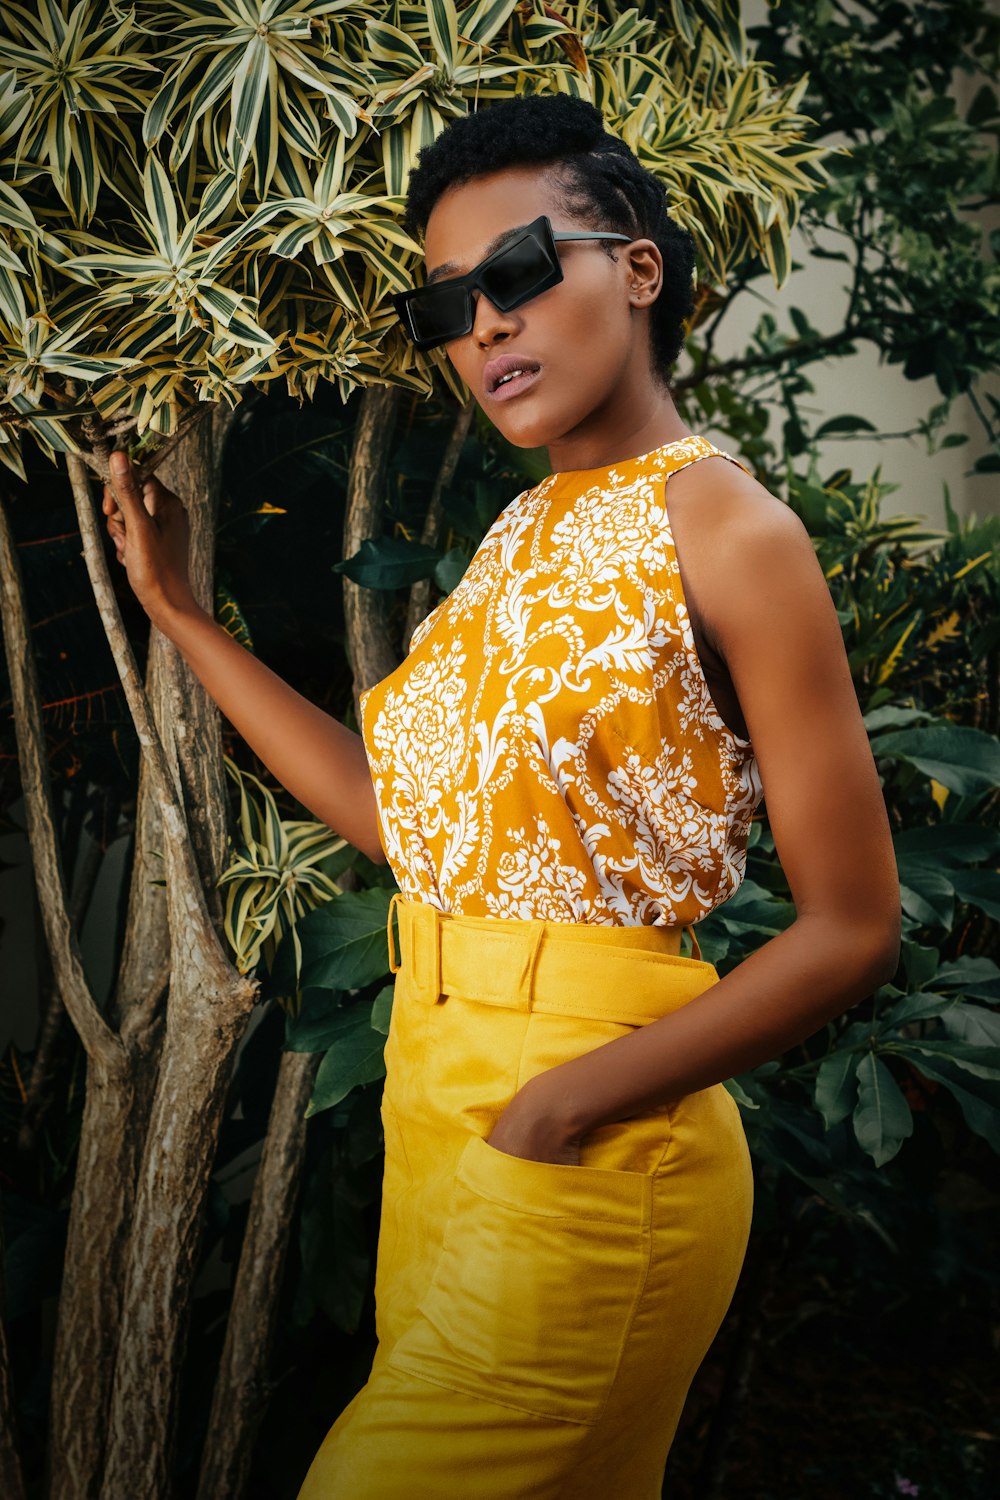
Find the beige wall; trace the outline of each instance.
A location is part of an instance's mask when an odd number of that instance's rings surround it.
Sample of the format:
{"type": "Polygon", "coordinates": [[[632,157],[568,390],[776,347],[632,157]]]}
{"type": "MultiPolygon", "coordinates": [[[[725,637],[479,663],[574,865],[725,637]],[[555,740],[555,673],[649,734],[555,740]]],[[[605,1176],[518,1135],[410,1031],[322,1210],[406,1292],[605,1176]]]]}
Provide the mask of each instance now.
{"type": "MultiPolygon", "coordinates": [[[[875,425],[882,437],[826,439],[821,446],[821,476],[846,466],[858,481],[870,477],[881,463],[881,479],[900,486],[883,500],[883,515],[905,513],[927,517],[930,527],[944,526],[943,487],[946,483],[958,516],[1000,514],[1000,474],[969,475],[973,462],[990,449],[982,426],[967,396],[955,398],[947,431],[968,434],[968,443],[929,456],[923,436],[895,437],[915,426],[942,397],[933,379],[907,381],[898,365],[879,364],[879,353],[872,344],[858,343],[857,354],[811,365],[805,372],[816,393],[802,403],[815,428],[833,416],[849,413],[864,417],[875,425]]],[[[744,291],[721,324],[715,350],[720,360],[743,352],[761,312],[770,310],[780,331],[796,336],[787,308],[797,305],[821,333],[833,332],[840,327],[847,304],[849,267],[839,262],[809,260],[804,239],[796,229],[792,239],[793,257],[804,269],[793,271],[780,292],[766,276],[753,283],[753,293],[744,291]]],[[[958,109],[962,114],[984,78],[956,72],[953,86],[958,109]]],[[[745,26],[759,25],[766,17],[766,0],[743,0],[742,11],[745,26]]],[[[985,252],[987,231],[1000,226],[1000,211],[981,216],[985,252]]],[[[1000,400],[1000,376],[993,374],[984,387],[1000,400]]],[[[844,249],[844,237],[832,234],[822,242],[831,249],[844,249]]],[[[725,447],[724,434],[709,428],[705,434],[725,447]]],[[[783,412],[775,414],[772,430],[779,438],[783,412]]]]}

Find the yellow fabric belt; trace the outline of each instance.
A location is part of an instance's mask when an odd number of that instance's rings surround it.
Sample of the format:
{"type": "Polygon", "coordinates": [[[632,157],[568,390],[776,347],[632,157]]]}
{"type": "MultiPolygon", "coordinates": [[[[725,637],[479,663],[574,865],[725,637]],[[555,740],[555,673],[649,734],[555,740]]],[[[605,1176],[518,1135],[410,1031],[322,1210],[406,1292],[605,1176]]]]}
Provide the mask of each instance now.
{"type": "Polygon", "coordinates": [[[432,1006],[450,994],[510,1008],[643,1025],[675,1010],[719,980],[714,966],[697,958],[680,956],[680,928],[606,926],[454,915],[395,893],[390,903],[387,925],[390,967],[394,973],[405,966],[411,991],[420,1000],[432,1006]],[[398,913],[399,962],[394,954],[393,913],[398,913]],[[581,961],[587,976],[581,985],[581,961]]]}

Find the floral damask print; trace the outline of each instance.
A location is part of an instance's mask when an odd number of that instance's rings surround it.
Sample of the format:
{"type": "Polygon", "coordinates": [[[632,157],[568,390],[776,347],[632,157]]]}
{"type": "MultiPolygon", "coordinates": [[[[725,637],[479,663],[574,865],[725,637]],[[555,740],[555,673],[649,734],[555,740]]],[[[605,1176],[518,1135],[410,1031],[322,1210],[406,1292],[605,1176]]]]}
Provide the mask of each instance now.
{"type": "Polygon", "coordinates": [[[724,723],[714,703],[694,644],[663,495],[670,474],[712,454],[739,462],[698,435],[608,468],[553,474],[515,498],[491,526],[457,587],[413,631],[408,655],[396,670],[361,696],[362,731],[372,773],[386,855],[402,893],[459,914],[617,925],[685,925],[694,922],[734,893],[744,876],[748,830],[763,791],[752,746],[724,723]]]}
{"type": "Polygon", "coordinates": [[[576,865],[564,863],[560,858],[561,841],[554,836],[543,817],[535,815],[535,833],[527,835],[524,828],[511,831],[511,843],[498,862],[496,873],[496,890],[487,896],[490,914],[511,918],[577,922],[593,921],[594,903],[586,897],[586,876],[576,865]]]}

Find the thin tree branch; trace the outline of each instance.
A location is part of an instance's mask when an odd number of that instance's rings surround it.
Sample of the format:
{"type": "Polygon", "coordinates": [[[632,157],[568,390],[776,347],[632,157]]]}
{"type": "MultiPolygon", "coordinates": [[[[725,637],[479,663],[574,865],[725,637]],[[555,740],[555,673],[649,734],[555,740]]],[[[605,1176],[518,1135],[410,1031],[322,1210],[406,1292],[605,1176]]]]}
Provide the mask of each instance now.
{"type": "MultiPolygon", "coordinates": [[[[366,538],[378,533],[384,511],[384,487],[390,449],[397,420],[401,387],[391,385],[366,387],[361,398],[349,468],[343,551],[345,559],[354,555],[366,538]]],[[[354,680],[354,710],[360,723],[360,694],[394,670],[400,660],[390,640],[385,600],[378,591],[358,585],[345,576],[343,580],[345,627],[354,680]]]]}
{"type": "Polygon", "coordinates": [[[255,1441],[270,1395],[268,1364],[278,1316],[283,1271],[304,1159],[306,1136],[305,1115],[322,1055],[283,1051],[262,1155],[255,1180],[203,1452],[196,1500],[242,1500],[249,1482],[255,1441]]]}
{"type": "MultiPolygon", "coordinates": [[[[441,497],[443,491],[453,478],[476,407],[475,399],[471,397],[458,409],[432,490],[421,538],[423,545],[434,546],[438,541],[443,520],[441,497]]],[[[430,579],[420,579],[411,586],[403,638],[403,652],[407,652],[414,629],[427,613],[430,597],[430,579]]]]}
{"type": "Polygon", "coordinates": [[[976,395],[974,385],[970,384],[964,393],[969,400],[975,413],[982,423],[988,439],[991,444],[996,445],[998,436],[976,395]]]}
{"type": "Polygon", "coordinates": [[[41,702],[20,567],[4,501],[0,498],[0,573],[3,583],[0,601],[27,824],[39,904],[58,990],[89,1057],[108,1071],[119,1071],[127,1065],[123,1045],[101,1015],[86,980],[77,935],[69,917],[67,889],[58,842],[44,734],[41,702]]]}
{"type": "MultiPolygon", "coordinates": [[[[818,358],[864,334],[865,330],[859,327],[846,326],[837,333],[807,340],[792,342],[782,349],[733,359],[710,366],[700,378],[714,380],[742,371],[755,371],[776,368],[792,360],[802,363],[807,359],[818,358]]],[[[677,380],[674,384],[676,389],[687,389],[697,382],[692,374],[677,380]]]]}
{"type": "Polygon", "coordinates": [[[154,791],[162,807],[166,834],[182,844],[187,842],[187,833],[176,785],[170,773],[145,692],[112,586],[96,517],[85,463],[80,455],[69,453],[66,458],[83,545],[84,557],[97,604],[142,751],[148,756],[154,791]]]}
{"type": "MultiPolygon", "coordinates": [[[[40,1128],[52,1102],[51,1092],[54,1081],[54,1058],[63,1020],[66,1013],[58,985],[51,988],[42,1016],[18,1132],[18,1149],[26,1152],[34,1149],[40,1128]]],[[[87,845],[68,905],[69,920],[75,932],[80,934],[103,862],[104,852],[94,839],[87,845]]]]}

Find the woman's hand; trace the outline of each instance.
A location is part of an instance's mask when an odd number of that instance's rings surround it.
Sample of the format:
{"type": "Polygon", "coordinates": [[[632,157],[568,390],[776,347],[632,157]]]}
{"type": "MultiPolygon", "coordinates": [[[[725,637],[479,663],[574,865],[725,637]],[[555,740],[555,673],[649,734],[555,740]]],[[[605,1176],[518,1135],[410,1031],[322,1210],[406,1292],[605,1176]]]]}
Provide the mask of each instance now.
{"type": "Polygon", "coordinates": [[[560,1122],[558,1112],[547,1098],[542,1088],[525,1085],[512,1099],[495,1125],[487,1141],[489,1145],[508,1154],[543,1162],[580,1165],[580,1136],[571,1137],[560,1122]]]}
{"type": "Polygon", "coordinates": [[[125,566],[130,585],[154,624],[174,613],[199,609],[190,584],[188,569],[189,521],[182,501],[153,477],[140,486],[127,454],[117,450],[109,456],[113,484],[105,486],[102,504],[119,562],[125,566]]]}

